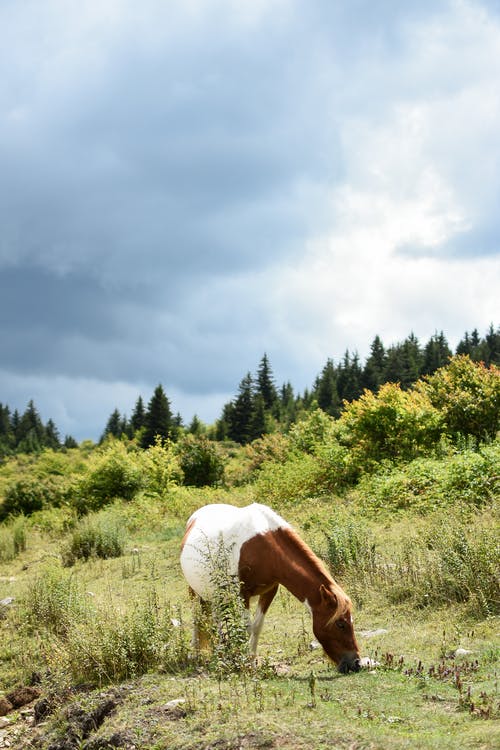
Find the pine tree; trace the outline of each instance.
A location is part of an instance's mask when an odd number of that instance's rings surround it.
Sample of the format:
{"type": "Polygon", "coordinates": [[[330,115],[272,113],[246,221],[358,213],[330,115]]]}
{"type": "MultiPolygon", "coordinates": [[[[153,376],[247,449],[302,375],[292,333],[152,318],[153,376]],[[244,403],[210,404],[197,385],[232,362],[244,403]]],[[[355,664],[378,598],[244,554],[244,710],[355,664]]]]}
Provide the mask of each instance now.
{"type": "Polygon", "coordinates": [[[238,443],[245,444],[251,440],[251,423],[254,406],[253,380],[251,374],[247,373],[240,383],[237,397],[233,402],[233,409],[231,410],[228,437],[238,443]]]}
{"type": "Polygon", "coordinates": [[[107,437],[112,436],[118,438],[120,437],[123,431],[123,423],[121,415],[118,409],[116,407],[108,419],[106,426],[102,435],[100,439],[101,444],[107,437]]]}
{"type": "Polygon", "coordinates": [[[496,331],[491,323],[486,335],[485,340],[488,352],[487,357],[487,361],[485,362],[488,366],[492,364],[500,365],[500,326],[496,331]]]}
{"type": "Polygon", "coordinates": [[[370,354],[366,361],[363,371],[362,380],[362,386],[376,393],[384,381],[387,362],[387,356],[382,342],[378,334],[371,343],[370,354]]]}
{"type": "Polygon", "coordinates": [[[145,411],[143,400],[141,396],[139,396],[136,402],[130,421],[130,431],[134,434],[145,426],[145,420],[146,416],[145,411]]]}
{"type": "Polygon", "coordinates": [[[337,382],[337,387],[339,398],[350,402],[358,398],[361,394],[363,390],[362,381],[362,370],[359,363],[359,356],[356,352],[352,357],[347,349],[342,363],[338,369],[337,382]]]}
{"type": "Polygon", "coordinates": [[[173,429],[172,418],[169,401],[160,383],[156,388],[152,397],[149,403],[147,412],[145,418],[145,426],[141,441],[142,447],[147,448],[154,444],[157,437],[164,439],[171,438],[173,429]]]}
{"type": "Polygon", "coordinates": [[[249,433],[248,440],[252,441],[263,436],[267,432],[266,417],[267,412],[264,399],[261,393],[257,393],[253,401],[253,408],[250,420],[249,429],[249,433]]]}
{"type": "Polygon", "coordinates": [[[70,435],[66,435],[65,438],[64,443],[64,447],[67,449],[78,448],[78,444],[76,440],[70,435]]]}
{"type": "Polygon", "coordinates": [[[424,348],[423,361],[421,372],[422,375],[428,375],[433,373],[438,369],[446,365],[450,360],[452,353],[442,330],[438,335],[437,331],[430,339],[424,348]]]}
{"type": "Polygon", "coordinates": [[[263,398],[265,410],[273,410],[277,402],[277,393],[272,372],[267,355],[265,353],[259,365],[257,375],[257,385],[256,390],[263,398]]]}
{"type": "Polygon", "coordinates": [[[32,400],[30,400],[24,413],[20,419],[17,427],[16,436],[17,443],[16,447],[19,451],[28,453],[40,451],[44,447],[45,439],[45,430],[41,419],[32,400]]]}
{"type": "Polygon", "coordinates": [[[333,361],[330,357],[324,366],[320,376],[317,378],[313,392],[318,405],[323,411],[333,416],[337,416],[340,412],[340,401],[337,389],[337,375],[333,361]]]}
{"type": "Polygon", "coordinates": [[[45,437],[44,444],[45,446],[54,450],[58,450],[61,446],[60,436],[56,426],[52,419],[49,419],[45,427],[45,437]]]}

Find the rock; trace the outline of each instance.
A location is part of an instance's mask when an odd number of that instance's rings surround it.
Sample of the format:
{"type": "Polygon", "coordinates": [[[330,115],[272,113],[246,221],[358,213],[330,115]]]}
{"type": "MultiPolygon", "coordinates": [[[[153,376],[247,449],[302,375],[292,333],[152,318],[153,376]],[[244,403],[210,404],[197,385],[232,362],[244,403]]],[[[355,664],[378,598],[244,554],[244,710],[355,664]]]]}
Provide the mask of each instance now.
{"type": "Polygon", "coordinates": [[[316,650],[321,648],[321,644],[316,640],[313,640],[309,645],[310,650],[316,650]]]}
{"type": "Polygon", "coordinates": [[[0,696],[0,716],[4,716],[8,713],[13,710],[14,706],[12,704],[6,697],[2,696],[0,696]]]}
{"type": "Polygon", "coordinates": [[[458,656],[464,656],[469,655],[474,652],[472,651],[467,649],[461,648],[457,648],[454,653],[455,657],[458,656]]]}
{"type": "Polygon", "coordinates": [[[362,657],[360,660],[361,667],[364,668],[371,668],[375,667],[380,666],[380,662],[378,662],[374,660],[369,657],[362,657]]]}
{"type": "Polygon", "coordinates": [[[27,704],[40,697],[40,691],[38,688],[30,686],[24,686],[15,689],[6,695],[7,700],[11,703],[14,708],[19,708],[27,704]]]}
{"type": "Polygon", "coordinates": [[[11,720],[3,716],[1,717],[0,718],[0,729],[2,729],[9,725],[11,720]]]}
{"type": "Polygon", "coordinates": [[[388,633],[388,630],[381,628],[378,629],[362,631],[359,631],[359,635],[364,638],[369,638],[386,634],[388,633]]]}

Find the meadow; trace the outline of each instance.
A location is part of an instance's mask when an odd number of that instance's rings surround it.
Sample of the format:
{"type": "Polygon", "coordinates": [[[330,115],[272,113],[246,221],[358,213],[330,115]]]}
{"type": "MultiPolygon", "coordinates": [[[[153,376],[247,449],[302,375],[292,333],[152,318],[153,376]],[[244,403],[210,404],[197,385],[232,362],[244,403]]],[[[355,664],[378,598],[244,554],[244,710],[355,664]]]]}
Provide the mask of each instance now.
{"type": "Polygon", "coordinates": [[[403,459],[374,457],[374,444],[346,440],[346,421],[332,420],[318,410],[284,435],[272,434],[246,447],[229,444],[217,447],[225,466],[224,481],[215,487],[185,487],[175,447],[162,442],[145,451],[132,441],[109,441],[99,448],[87,444],[71,450],[11,457],[0,468],[0,512],[9,510],[0,526],[0,704],[0,747],[64,750],[118,747],[187,750],[226,748],[345,748],[349,750],[407,748],[492,748],[500,745],[498,676],[499,552],[498,495],[499,440],[436,439],[433,445],[417,440],[403,459]],[[267,503],[289,520],[323,560],[353,600],[357,639],[367,666],[358,673],[341,675],[316,646],[307,610],[286,591],[281,589],[265,620],[256,667],[247,658],[237,599],[226,610],[225,629],[214,628],[212,652],[195,652],[190,641],[194,610],[179,566],[179,548],[188,516],[199,506],[215,501],[243,505],[255,501],[267,503]],[[12,702],[22,687],[32,700],[16,707],[12,702]]]}

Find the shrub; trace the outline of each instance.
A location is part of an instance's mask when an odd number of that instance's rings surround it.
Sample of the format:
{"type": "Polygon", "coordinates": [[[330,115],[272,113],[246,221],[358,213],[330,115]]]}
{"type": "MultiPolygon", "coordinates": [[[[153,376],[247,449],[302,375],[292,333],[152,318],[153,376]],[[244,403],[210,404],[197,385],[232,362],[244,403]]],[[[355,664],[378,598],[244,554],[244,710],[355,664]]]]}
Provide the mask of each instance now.
{"type": "Polygon", "coordinates": [[[339,423],[348,445],[353,453],[353,460],[362,472],[372,471],[383,460],[400,460],[407,461],[429,452],[439,441],[441,433],[441,418],[439,412],[431,403],[425,393],[418,391],[403,391],[398,384],[387,383],[381,386],[377,394],[367,390],[358,400],[346,405],[339,423]]]}
{"type": "Polygon", "coordinates": [[[90,459],[88,471],[79,482],[75,494],[74,503],[80,512],[87,512],[91,510],[97,510],[117,498],[131,500],[145,484],[143,473],[134,454],[127,452],[125,445],[117,441],[111,441],[90,459]]]}
{"type": "Polygon", "coordinates": [[[8,562],[15,558],[20,553],[26,549],[26,525],[24,517],[18,517],[9,524],[0,527],[0,562],[8,562]]]}
{"type": "Polygon", "coordinates": [[[80,585],[72,575],[63,571],[59,564],[49,563],[43,566],[38,574],[29,585],[24,600],[24,618],[33,630],[44,629],[58,636],[64,636],[70,631],[76,621],[84,616],[86,609],[85,601],[80,585]]]}
{"type": "Polygon", "coordinates": [[[10,485],[5,494],[4,501],[0,508],[0,522],[10,515],[14,516],[19,514],[30,515],[35,512],[51,506],[58,506],[66,500],[66,485],[49,477],[43,480],[30,477],[23,477],[10,485]]]}
{"type": "Polygon", "coordinates": [[[111,514],[103,512],[94,516],[86,518],[79,522],[71,534],[70,539],[62,554],[64,564],[71,567],[78,559],[87,560],[92,557],[104,559],[118,557],[123,554],[125,545],[125,534],[121,520],[111,514]]]}
{"type": "Polygon", "coordinates": [[[276,506],[300,501],[310,497],[317,496],[329,491],[325,483],[325,471],[315,456],[305,454],[292,456],[285,464],[266,463],[262,468],[255,483],[255,493],[257,501],[276,506]]]}
{"type": "Polygon", "coordinates": [[[175,446],[183,476],[184,484],[197,487],[210,486],[216,486],[222,481],[224,474],[224,461],[218,450],[217,445],[203,436],[197,436],[188,434],[175,446]]]}
{"type": "Polygon", "coordinates": [[[444,427],[450,436],[457,440],[460,435],[471,435],[482,441],[486,437],[494,438],[499,428],[500,418],[500,369],[494,365],[487,367],[482,363],[474,362],[466,355],[454,357],[446,367],[442,368],[416,385],[416,392],[425,395],[436,409],[441,413],[444,427]]]}
{"type": "Polygon", "coordinates": [[[245,454],[249,462],[249,469],[250,473],[255,472],[262,468],[265,463],[269,462],[283,463],[288,459],[290,452],[290,442],[289,438],[281,433],[271,433],[255,440],[244,448],[245,454]]]}
{"type": "Polygon", "coordinates": [[[141,467],[143,475],[145,491],[155,496],[162,498],[170,488],[174,487],[181,482],[183,476],[178,457],[175,452],[172,442],[168,440],[163,440],[158,436],[154,445],[150,446],[147,450],[140,452],[137,457],[141,467]]]}
{"type": "Polygon", "coordinates": [[[500,441],[488,446],[484,446],[477,452],[470,450],[452,455],[440,460],[428,458],[419,458],[399,469],[385,470],[362,478],[355,493],[360,499],[361,505],[366,509],[377,511],[389,511],[409,509],[425,514],[437,509],[459,503],[480,507],[493,500],[500,456],[500,441]]]}

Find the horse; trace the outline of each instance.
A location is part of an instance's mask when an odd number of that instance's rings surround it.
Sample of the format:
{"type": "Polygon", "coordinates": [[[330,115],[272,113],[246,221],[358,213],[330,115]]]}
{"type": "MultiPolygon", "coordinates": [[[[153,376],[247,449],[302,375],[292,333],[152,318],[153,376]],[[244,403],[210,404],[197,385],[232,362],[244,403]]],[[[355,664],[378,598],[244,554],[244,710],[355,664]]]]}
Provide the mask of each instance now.
{"type": "Polygon", "coordinates": [[[340,672],[359,671],[361,664],[359,650],[354,633],[350,599],[330,574],[323,563],[285,520],[270,508],[262,504],[254,503],[242,508],[226,504],[212,504],[203,506],[192,514],[188,521],[181,547],[180,564],[192,595],[198,597],[201,603],[209,603],[214,595],[214,585],[210,570],[210,554],[221,544],[226,555],[230,575],[240,582],[240,592],[249,617],[250,653],[256,658],[258,640],[268,610],[281,584],[308,608],[312,616],[313,633],[327,655],[337,666],[340,672]],[[254,618],[250,618],[250,600],[259,597],[254,618]]]}

